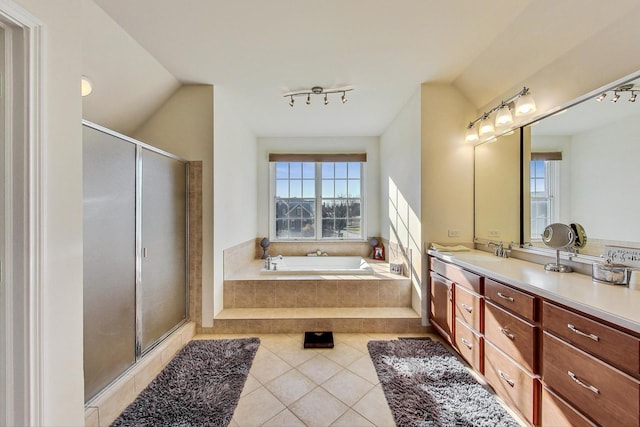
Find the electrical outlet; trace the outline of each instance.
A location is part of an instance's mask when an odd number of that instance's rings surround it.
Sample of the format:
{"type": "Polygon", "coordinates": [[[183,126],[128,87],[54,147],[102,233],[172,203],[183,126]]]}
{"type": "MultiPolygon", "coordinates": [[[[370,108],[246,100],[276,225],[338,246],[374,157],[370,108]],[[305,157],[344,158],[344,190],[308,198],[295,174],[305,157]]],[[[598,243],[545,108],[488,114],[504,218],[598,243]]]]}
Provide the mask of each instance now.
{"type": "Polygon", "coordinates": [[[499,230],[491,229],[493,230],[488,230],[488,233],[489,237],[500,237],[500,232],[499,230]]]}
{"type": "Polygon", "coordinates": [[[456,229],[449,229],[448,232],[448,237],[460,237],[460,230],[456,229]]]}

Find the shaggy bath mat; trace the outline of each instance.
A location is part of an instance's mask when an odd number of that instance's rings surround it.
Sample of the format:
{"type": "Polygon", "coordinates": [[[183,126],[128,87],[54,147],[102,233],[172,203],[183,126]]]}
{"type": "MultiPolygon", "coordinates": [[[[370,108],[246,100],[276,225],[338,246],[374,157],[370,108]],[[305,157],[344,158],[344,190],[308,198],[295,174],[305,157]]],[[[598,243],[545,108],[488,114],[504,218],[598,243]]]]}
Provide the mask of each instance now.
{"type": "Polygon", "coordinates": [[[195,340],[188,343],[148,386],[139,395],[114,422],[111,426],[227,426],[230,422],[260,342],[258,338],[246,338],[248,339],[195,340]]]}
{"type": "Polygon", "coordinates": [[[493,394],[486,388],[477,382],[460,361],[441,344],[431,340],[396,340],[392,341],[368,341],[368,348],[387,400],[396,423],[398,427],[421,426],[520,426],[498,402],[493,394]]]}

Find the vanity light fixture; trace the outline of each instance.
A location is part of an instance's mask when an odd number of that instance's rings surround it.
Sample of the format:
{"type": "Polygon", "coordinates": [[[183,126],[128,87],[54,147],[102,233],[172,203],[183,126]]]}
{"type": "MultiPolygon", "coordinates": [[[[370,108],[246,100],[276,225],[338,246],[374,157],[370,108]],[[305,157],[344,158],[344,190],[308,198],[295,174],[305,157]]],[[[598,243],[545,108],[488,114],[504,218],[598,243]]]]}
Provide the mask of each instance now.
{"type": "Polygon", "coordinates": [[[469,123],[465,135],[466,142],[475,142],[481,139],[484,141],[494,136],[496,128],[505,127],[514,123],[512,109],[517,117],[529,115],[536,111],[536,107],[535,102],[527,87],[524,87],[520,92],[503,101],[498,105],[469,123]],[[495,122],[491,121],[490,116],[496,112],[495,122]],[[476,123],[480,123],[477,128],[476,123]]]}
{"type": "Polygon", "coordinates": [[[346,92],[354,90],[351,86],[342,87],[326,89],[320,86],[315,86],[309,89],[304,89],[293,91],[288,92],[283,95],[285,98],[289,97],[290,99],[289,105],[293,107],[295,102],[294,97],[301,96],[306,97],[306,104],[309,105],[311,104],[312,95],[318,95],[323,96],[324,100],[324,105],[329,105],[329,99],[328,94],[341,93],[341,100],[344,105],[347,101],[346,92]]]}

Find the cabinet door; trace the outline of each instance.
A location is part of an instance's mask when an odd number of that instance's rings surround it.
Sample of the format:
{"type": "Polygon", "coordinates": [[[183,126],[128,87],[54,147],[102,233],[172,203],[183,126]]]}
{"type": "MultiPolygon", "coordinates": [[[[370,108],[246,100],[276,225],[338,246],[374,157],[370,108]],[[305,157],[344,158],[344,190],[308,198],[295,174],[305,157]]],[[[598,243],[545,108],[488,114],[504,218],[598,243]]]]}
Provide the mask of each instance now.
{"type": "Polygon", "coordinates": [[[452,282],[441,276],[433,272],[431,273],[430,296],[430,319],[436,328],[451,342],[453,342],[453,303],[452,282]]]}
{"type": "Polygon", "coordinates": [[[142,158],[142,268],[140,290],[140,343],[142,353],[186,318],[186,167],[184,163],[157,153],[143,149],[142,158]]]}

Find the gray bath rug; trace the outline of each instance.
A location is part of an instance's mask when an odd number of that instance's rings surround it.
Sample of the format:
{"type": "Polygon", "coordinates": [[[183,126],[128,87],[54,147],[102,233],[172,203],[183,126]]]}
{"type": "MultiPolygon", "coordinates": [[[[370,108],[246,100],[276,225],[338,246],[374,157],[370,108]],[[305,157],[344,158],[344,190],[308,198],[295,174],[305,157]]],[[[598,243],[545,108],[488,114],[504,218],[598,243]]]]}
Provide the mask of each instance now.
{"type": "Polygon", "coordinates": [[[409,340],[373,341],[368,342],[368,348],[393,416],[398,427],[421,426],[515,426],[520,426],[498,402],[493,394],[486,388],[477,382],[460,361],[440,343],[430,340],[409,340]]]}
{"type": "Polygon", "coordinates": [[[188,343],[148,386],[139,395],[114,422],[113,426],[227,426],[231,420],[260,342],[258,338],[246,338],[248,339],[195,340],[188,343]]]}

